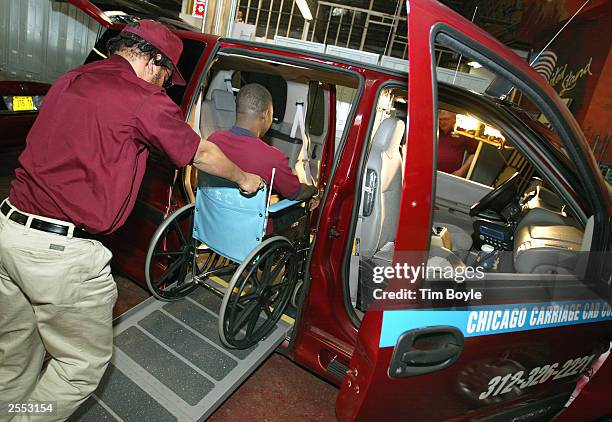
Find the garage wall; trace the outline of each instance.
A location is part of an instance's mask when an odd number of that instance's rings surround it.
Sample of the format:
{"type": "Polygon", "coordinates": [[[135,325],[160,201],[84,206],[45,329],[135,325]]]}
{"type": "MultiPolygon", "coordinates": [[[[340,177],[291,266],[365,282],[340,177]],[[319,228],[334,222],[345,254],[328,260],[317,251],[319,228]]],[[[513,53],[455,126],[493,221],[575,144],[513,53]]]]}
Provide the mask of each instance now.
{"type": "Polygon", "coordinates": [[[64,2],[47,0],[0,0],[0,78],[4,78],[40,81],[50,83],[61,74],[81,64],[95,43],[100,25],[73,5],[64,2]]]}

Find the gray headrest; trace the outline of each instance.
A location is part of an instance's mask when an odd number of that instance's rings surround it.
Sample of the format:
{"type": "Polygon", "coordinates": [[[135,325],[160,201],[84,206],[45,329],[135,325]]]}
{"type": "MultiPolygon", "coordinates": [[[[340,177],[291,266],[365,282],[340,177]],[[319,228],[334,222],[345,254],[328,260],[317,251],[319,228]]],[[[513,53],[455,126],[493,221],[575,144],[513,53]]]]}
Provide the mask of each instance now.
{"type": "Polygon", "coordinates": [[[394,156],[399,153],[399,148],[404,132],[405,126],[404,122],[393,118],[387,118],[381,122],[374,136],[373,147],[377,149],[385,152],[390,156],[394,156]]]}
{"type": "Polygon", "coordinates": [[[211,98],[214,103],[216,109],[219,110],[230,111],[235,112],[236,108],[235,99],[234,94],[225,90],[213,90],[212,95],[211,93],[211,98]]]}

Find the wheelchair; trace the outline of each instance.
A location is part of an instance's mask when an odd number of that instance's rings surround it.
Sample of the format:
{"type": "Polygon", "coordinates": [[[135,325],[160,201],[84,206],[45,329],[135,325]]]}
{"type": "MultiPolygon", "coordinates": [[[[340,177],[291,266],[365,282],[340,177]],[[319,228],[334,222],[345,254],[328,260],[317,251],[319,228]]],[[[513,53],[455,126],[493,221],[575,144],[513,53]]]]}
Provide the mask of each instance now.
{"type": "Polygon", "coordinates": [[[246,349],[254,345],[272,331],[290,304],[296,307],[301,288],[307,255],[310,245],[310,213],[304,201],[282,200],[270,205],[271,189],[262,189],[252,196],[244,196],[234,184],[224,179],[200,173],[195,203],[182,206],[164,220],[152,237],[145,261],[145,276],[148,288],[157,299],[168,301],[180,300],[201,286],[222,298],[218,324],[220,340],[229,348],[246,349]],[[217,280],[230,274],[231,278],[225,290],[209,280],[215,275],[217,280]],[[275,227],[272,234],[267,229],[269,219],[275,227]]]}

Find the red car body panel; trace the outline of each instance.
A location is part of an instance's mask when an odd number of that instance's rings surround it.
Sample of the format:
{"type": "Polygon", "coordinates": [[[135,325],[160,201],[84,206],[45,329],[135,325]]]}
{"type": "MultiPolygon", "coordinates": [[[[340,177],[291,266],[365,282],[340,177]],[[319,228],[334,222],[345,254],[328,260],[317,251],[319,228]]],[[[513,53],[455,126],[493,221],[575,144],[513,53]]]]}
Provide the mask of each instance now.
{"type": "Polygon", "coordinates": [[[597,372],[593,375],[589,381],[580,392],[578,396],[571,404],[554,422],[588,422],[595,421],[605,415],[609,418],[604,421],[609,421],[612,416],[612,361],[609,357],[597,372]]]}

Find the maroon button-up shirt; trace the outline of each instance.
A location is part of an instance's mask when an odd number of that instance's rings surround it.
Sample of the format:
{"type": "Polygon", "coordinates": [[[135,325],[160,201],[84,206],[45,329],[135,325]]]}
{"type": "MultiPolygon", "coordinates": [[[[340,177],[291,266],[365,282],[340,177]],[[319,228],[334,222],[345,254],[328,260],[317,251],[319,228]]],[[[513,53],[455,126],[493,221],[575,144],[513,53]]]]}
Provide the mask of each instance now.
{"type": "Polygon", "coordinates": [[[71,222],[91,233],[111,233],[123,224],[133,208],[144,173],[150,146],[163,151],[175,165],[181,167],[191,162],[201,139],[186,123],[178,106],[168,97],[163,89],[139,78],[127,60],[115,54],[107,59],[81,66],[61,76],[53,85],[46,96],[38,116],[27,138],[27,145],[19,160],[20,164],[10,190],[10,200],[13,205],[26,212],[71,222]]]}
{"type": "Polygon", "coordinates": [[[475,154],[477,147],[477,142],[465,136],[458,134],[447,134],[440,131],[439,135],[438,154],[438,170],[448,173],[452,173],[457,170],[462,166],[464,157],[466,150],[468,155],[475,154]]]}
{"type": "Polygon", "coordinates": [[[229,129],[215,132],[208,137],[208,141],[217,145],[226,156],[244,171],[259,175],[269,186],[271,179],[272,169],[276,167],[273,189],[286,198],[293,199],[299,195],[301,186],[298,178],[293,172],[289,165],[287,156],[280,150],[267,144],[250,131],[246,129],[235,126],[229,129]]]}

